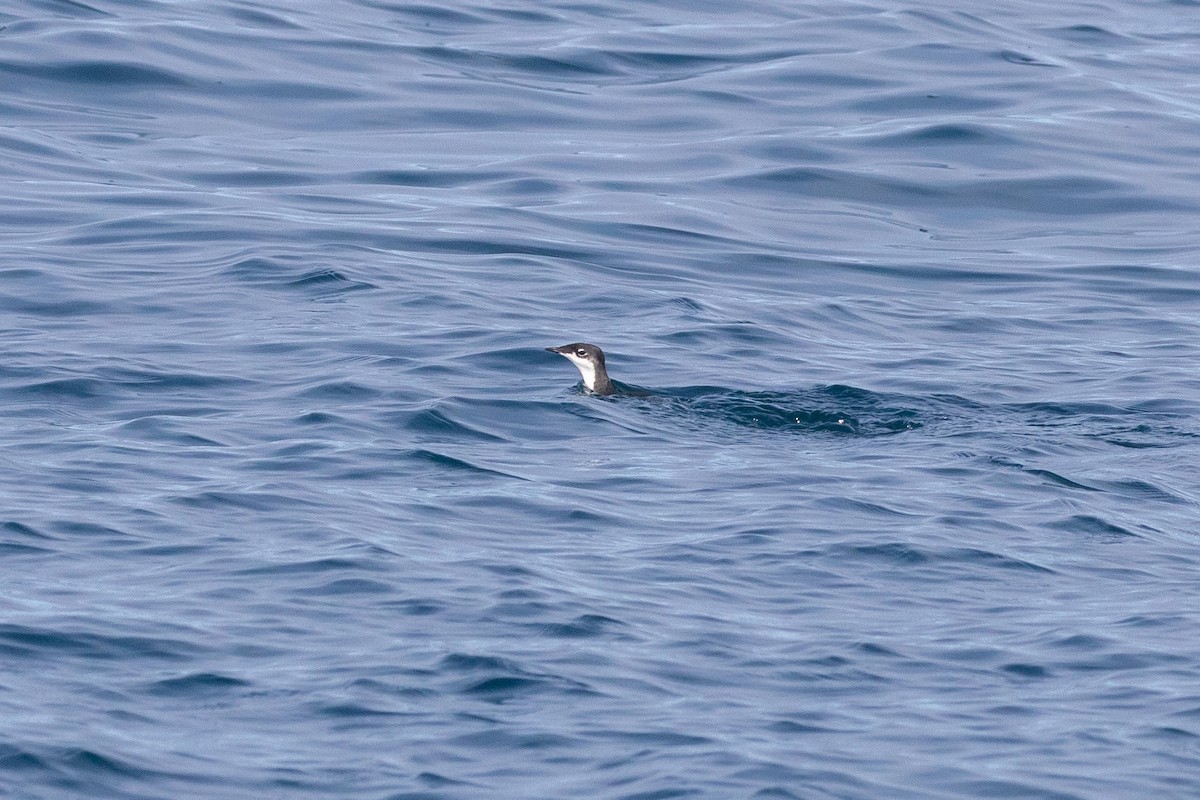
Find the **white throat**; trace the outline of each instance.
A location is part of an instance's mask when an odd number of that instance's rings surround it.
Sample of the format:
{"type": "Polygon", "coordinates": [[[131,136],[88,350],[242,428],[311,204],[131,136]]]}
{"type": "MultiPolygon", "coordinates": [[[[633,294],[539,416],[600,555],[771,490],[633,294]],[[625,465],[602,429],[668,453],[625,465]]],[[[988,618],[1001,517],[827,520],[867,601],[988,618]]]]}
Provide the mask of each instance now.
{"type": "Polygon", "coordinates": [[[571,353],[567,353],[566,356],[577,368],[580,372],[585,386],[588,390],[594,392],[595,388],[596,375],[595,366],[591,361],[580,358],[571,353]]]}

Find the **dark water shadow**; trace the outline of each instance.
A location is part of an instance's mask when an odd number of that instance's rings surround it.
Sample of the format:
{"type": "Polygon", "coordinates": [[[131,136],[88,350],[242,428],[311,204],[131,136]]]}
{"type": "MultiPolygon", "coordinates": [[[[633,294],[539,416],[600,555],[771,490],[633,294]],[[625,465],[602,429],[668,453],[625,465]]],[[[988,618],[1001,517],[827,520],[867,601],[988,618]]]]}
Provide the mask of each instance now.
{"type": "MultiPolygon", "coordinates": [[[[748,391],[716,386],[681,387],[650,391],[617,382],[621,394],[594,399],[638,409],[652,418],[676,423],[715,424],[736,428],[799,434],[829,434],[864,437],[884,436],[922,429],[945,436],[972,436],[1003,431],[1009,436],[1059,440],[1099,441],[1127,448],[1158,448],[1194,444],[1200,437],[1191,420],[1195,419],[1193,403],[1156,403],[1122,406],[1091,401],[1050,403],[985,403],[950,394],[914,395],[880,392],[839,384],[789,391],[748,391]]],[[[576,390],[584,394],[581,383],[576,390]]]]}
{"type": "Polygon", "coordinates": [[[925,423],[917,398],[879,393],[844,385],[834,385],[794,391],[749,391],[711,386],[673,388],[651,392],[641,388],[618,383],[621,393],[601,400],[634,405],[653,415],[688,420],[720,423],[742,428],[793,433],[824,433],[865,436],[890,435],[922,427],[925,423]]]}

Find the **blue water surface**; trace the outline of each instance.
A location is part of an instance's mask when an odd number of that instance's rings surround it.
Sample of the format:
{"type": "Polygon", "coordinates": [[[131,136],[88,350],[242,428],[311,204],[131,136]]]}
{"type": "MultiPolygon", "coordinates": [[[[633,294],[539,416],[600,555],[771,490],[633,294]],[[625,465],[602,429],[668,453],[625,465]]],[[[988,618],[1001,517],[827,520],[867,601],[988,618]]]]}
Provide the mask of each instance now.
{"type": "Polygon", "coordinates": [[[348,800],[772,798],[814,800],[1111,800],[1200,797],[1200,100],[1200,5],[1189,0],[949,3],[620,0],[430,4],[359,0],[11,0],[0,12],[0,571],[0,796],[18,798],[335,798],[348,800]],[[651,396],[590,397],[570,364],[542,348],[582,340],[605,347],[613,376],[651,396]]]}

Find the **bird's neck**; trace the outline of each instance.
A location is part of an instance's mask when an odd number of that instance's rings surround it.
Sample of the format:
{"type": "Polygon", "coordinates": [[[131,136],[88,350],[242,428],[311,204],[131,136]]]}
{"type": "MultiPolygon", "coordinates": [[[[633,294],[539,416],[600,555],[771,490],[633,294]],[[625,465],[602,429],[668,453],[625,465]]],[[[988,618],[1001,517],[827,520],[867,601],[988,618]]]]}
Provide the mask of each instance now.
{"type": "Polygon", "coordinates": [[[597,365],[592,372],[591,381],[585,375],[585,384],[589,390],[597,394],[603,395],[612,394],[616,391],[612,382],[609,378],[604,367],[597,365]]]}

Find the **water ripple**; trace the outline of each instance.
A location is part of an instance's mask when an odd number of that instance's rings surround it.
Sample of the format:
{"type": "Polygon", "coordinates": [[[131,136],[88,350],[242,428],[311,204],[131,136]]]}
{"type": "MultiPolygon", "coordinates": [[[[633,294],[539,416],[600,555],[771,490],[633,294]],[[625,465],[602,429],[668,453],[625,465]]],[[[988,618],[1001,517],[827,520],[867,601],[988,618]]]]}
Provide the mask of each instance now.
{"type": "Polygon", "coordinates": [[[1200,795],[1195,643],[1199,416],[1196,39],[1180,3],[1076,7],[1009,0],[976,8],[602,2],[518,4],[48,2],[13,0],[0,13],[4,180],[0,188],[0,555],[5,562],[0,758],[8,793],[29,798],[488,797],[1184,798],[1200,795]],[[604,345],[615,377],[649,396],[589,397],[545,346],[579,339],[604,345]]]}

